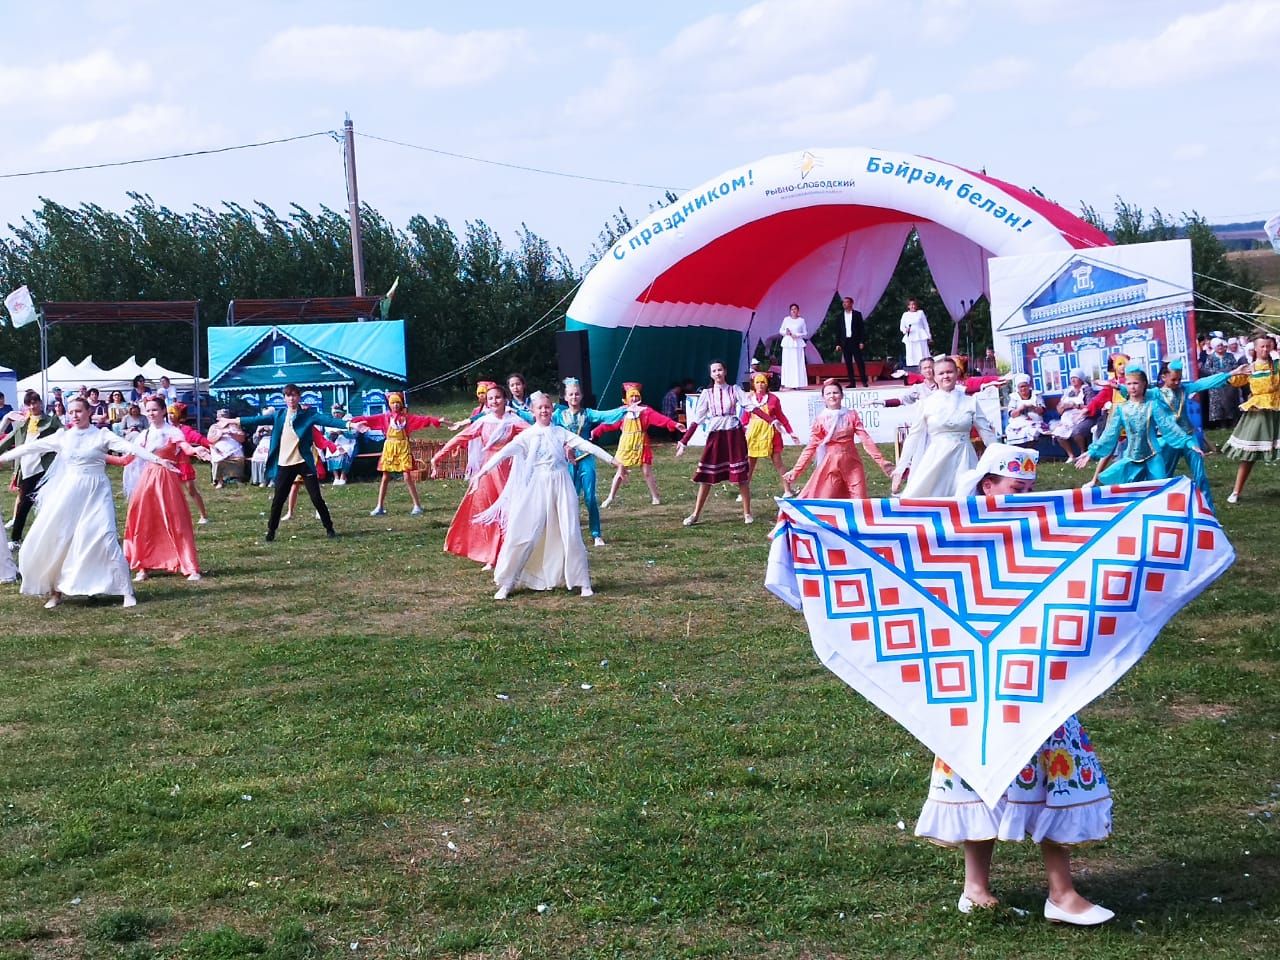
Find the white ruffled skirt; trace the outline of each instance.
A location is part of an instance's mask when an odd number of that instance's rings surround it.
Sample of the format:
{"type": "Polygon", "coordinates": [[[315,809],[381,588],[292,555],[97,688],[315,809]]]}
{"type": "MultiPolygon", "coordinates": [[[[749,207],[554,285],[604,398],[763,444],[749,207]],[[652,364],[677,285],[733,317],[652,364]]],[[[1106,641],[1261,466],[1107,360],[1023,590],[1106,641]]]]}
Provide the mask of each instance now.
{"type": "Polygon", "coordinates": [[[1019,774],[993,810],[940,758],[935,759],[928,796],[915,829],[915,834],[946,846],[956,846],[966,841],[990,840],[1019,841],[1029,837],[1037,844],[1046,840],[1066,846],[1102,840],[1111,834],[1112,801],[1109,786],[1087,734],[1074,714],[1050,737],[1019,774]]]}

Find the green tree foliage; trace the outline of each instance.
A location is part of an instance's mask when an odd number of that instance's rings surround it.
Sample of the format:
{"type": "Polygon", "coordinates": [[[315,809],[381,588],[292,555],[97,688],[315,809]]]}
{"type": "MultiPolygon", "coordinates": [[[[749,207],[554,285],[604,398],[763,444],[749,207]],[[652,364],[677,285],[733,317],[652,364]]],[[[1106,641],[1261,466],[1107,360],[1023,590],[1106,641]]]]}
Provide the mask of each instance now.
{"type": "Polygon", "coordinates": [[[1139,207],[1117,197],[1114,206],[1114,220],[1109,224],[1091,205],[1082,207],[1082,218],[1111,235],[1118,244],[1149,242],[1186,237],[1191,243],[1195,309],[1202,319],[1197,323],[1200,328],[1220,327],[1247,334],[1251,317],[1257,312],[1260,302],[1255,280],[1244,261],[1229,259],[1225,246],[1202,216],[1194,211],[1173,218],[1155,209],[1148,215],[1139,207]]]}
{"type": "MultiPolygon", "coordinates": [[[[223,323],[231,299],[349,295],[354,288],[349,227],[345,213],[323,207],[315,213],[294,205],[284,215],[261,203],[249,208],[233,203],[178,214],[142,194],[130,194],[131,206],[121,214],[88,203],[73,209],[48,200],[0,241],[0,286],[6,291],[26,283],[41,300],[201,300],[202,327],[223,323]]],[[[401,278],[390,315],[407,321],[410,383],[432,379],[508,342],[555,308],[561,313],[579,277],[568,258],[522,225],[511,249],[483,222],[468,223],[461,241],[444,220],[414,217],[403,232],[367,205],[361,211],[366,271],[370,292],[381,292],[401,278]]],[[[64,326],[50,330],[50,352],[78,359],[91,354],[101,366],[113,366],[133,355],[179,369],[190,367],[191,332],[176,323],[171,326],[64,326]]],[[[476,376],[500,376],[520,368],[534,381],[545,382],[554,374],[553,324],[494,358],[491,365],[440,385],[449,390],[476,376]]],[[[38,331],[34,325],[22,329],[0,328],[0,359],[24,374],[39,369],[38,331]]]]}

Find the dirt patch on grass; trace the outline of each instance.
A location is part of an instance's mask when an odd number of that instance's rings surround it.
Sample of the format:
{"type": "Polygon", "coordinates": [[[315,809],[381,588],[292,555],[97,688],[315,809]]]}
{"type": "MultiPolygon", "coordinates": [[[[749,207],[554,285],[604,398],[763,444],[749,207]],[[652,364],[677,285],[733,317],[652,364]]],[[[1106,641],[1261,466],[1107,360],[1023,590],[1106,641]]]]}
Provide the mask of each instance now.
{"type": "Polygon", "coordinates": [[[1235,711],[1233,707],[1225,704],[1194,702],[1183,702],[1169,703],[1168,710],[1176,719],[1186,722],[1204,719],[1221,719],[1233,715],[1235,711]]]}

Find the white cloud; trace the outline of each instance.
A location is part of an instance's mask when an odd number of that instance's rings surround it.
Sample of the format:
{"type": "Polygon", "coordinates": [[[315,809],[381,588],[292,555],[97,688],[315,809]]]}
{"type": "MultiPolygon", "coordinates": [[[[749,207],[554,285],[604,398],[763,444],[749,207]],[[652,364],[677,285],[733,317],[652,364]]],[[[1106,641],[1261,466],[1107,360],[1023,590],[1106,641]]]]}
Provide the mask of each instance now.
{"type": "Polygon", "coordinates": [[[868,99],[845,108],[821,113],[802,112],[774,119],[768,127],[779,133],[798,140],[837,135],[852,142],[861,139],[883,143],[894,137],[919,134],[934,127],[954,111],[954,98],[947,94],[902,101],[887,90],[879,90],[868,99]]]}
{"type": "Polygon", "coordinates": [[[450,34],[427,28],[416,30],[347,25],[290,28],[272,37],[259,54],[260,69],[267,76],[339,84],[382,79],[391,85],[406,80],[414,86],[431,90],[470,86],[491,79],[528,54],[528,42],[525,30],[481,30],[450,34]]]}
{"type": "Polygon", "coordinates": [[[61,126],[49,133],[37,146],[38,152],[56,154],[66,151],[79,151],[88,146],[111,153],[138,155],[155,152],[159,149],[199,149],[215,142],[221,131],[201,125],[185,108],[169,105],[154,104],[135,106],[123,115],[61,126]]]}
{"type": "Polygon", "coordinates": [[[1208,153],[1208,146],[1202,143],[1184,143],[1175,148],[1172,154],[1175,159],[1184,160],[1196,160],[1205,157],[1208,153]]]}
{"type": "Polygon", "coordinates": [[[965,83],[966,90],[977,93],[988,93],[999,92],[1016,88],[1030,76],[1032,71],[1032,63],[1024,58],[1008,57],[984,64],[973,71],[965,83]]]}
{"type": "Polygon", "coordinates": [[[1078,83],[1099,87],[1156,87],[1218,72],[1234,67],[1271,62],[1280,39],[1280,4],[1272,0],[1236,0],[1211,11],[1179,17],[1155,36],[1105,45],[1089,53],[1075,65],[1071,74],[1078,83]]]}
{"type": "Polygon", "coordinates": [[[1280,182],[1280,166],[1273,165],[1259,171],[1254,177],[1254,181],[1260,183],[1273,183],[1280,182]]]}
{"type": "Polygon", "coordinates": [[[152,78],[149,66],[143,62],[122,62],[112,51],[96,50],[79,59],[61,62],[45,62],[36,67],[0,66],[0,105],[18,104],[39,106],[46,105],[62,106],[91,101],[99,102],[142,92],[150,87],[152,78]]]}

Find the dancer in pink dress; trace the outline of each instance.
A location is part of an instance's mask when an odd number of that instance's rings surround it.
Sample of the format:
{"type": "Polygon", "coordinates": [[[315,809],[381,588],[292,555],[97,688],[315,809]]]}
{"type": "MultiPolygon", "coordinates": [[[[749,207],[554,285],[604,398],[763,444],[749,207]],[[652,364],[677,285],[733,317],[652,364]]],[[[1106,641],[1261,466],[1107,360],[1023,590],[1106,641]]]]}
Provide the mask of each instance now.
{"type": "Polygon", "coordinates": [[[799,495],[803,499],[861,499],[867,497],[864,468],[856,446],[861,443],[868,455],[888,477],[892,475],[892,468],[866,430],[856,410],[843,408],[843,389],[838,381],[829,378],[823,385],[824,408],[810,426],[810,438],[791,471],[783,475],[789,488],[812,460],[818,460],[815,469],[799,495]]]}
{"type": "MultiPolygon", "coordinates": [[[[459,504],[445,538],[444,551],[484,564],[485,571],[492,569],[497,560],[503,537],[502,527],[497,524],[476,524],[474,518],[497,502],[510,473],[510,461],[503,461],[469,488],[459,504]]],[[[457,433],[433,456],[430,477],[438,480],[438,462],[455,448],[476,441],[481,465],[526,427],[526,423],[508,410],[506,389],[494,383],[486,392],[486,413],[457,433]]]]}
{"type": "MultiPolygon", "coordinates": [[[[184,575],[190,581],[201,580],[191,514],[179,474],[160,464],[146,463],[131,487],[123,544],[124,556],[137,582],[145,581],[152,570],[184,575]]],[[[143,407],[150,425],[135,437],[136,443],[162,460],[176,464],[180,453],[203,460],[209,459],[209,451],[186,442],[181,430],[168,422],[163,398],[156,396],[146,400],[143,407]]],[[[125,468],[133,471],[136,462],[125,468]]]]}

